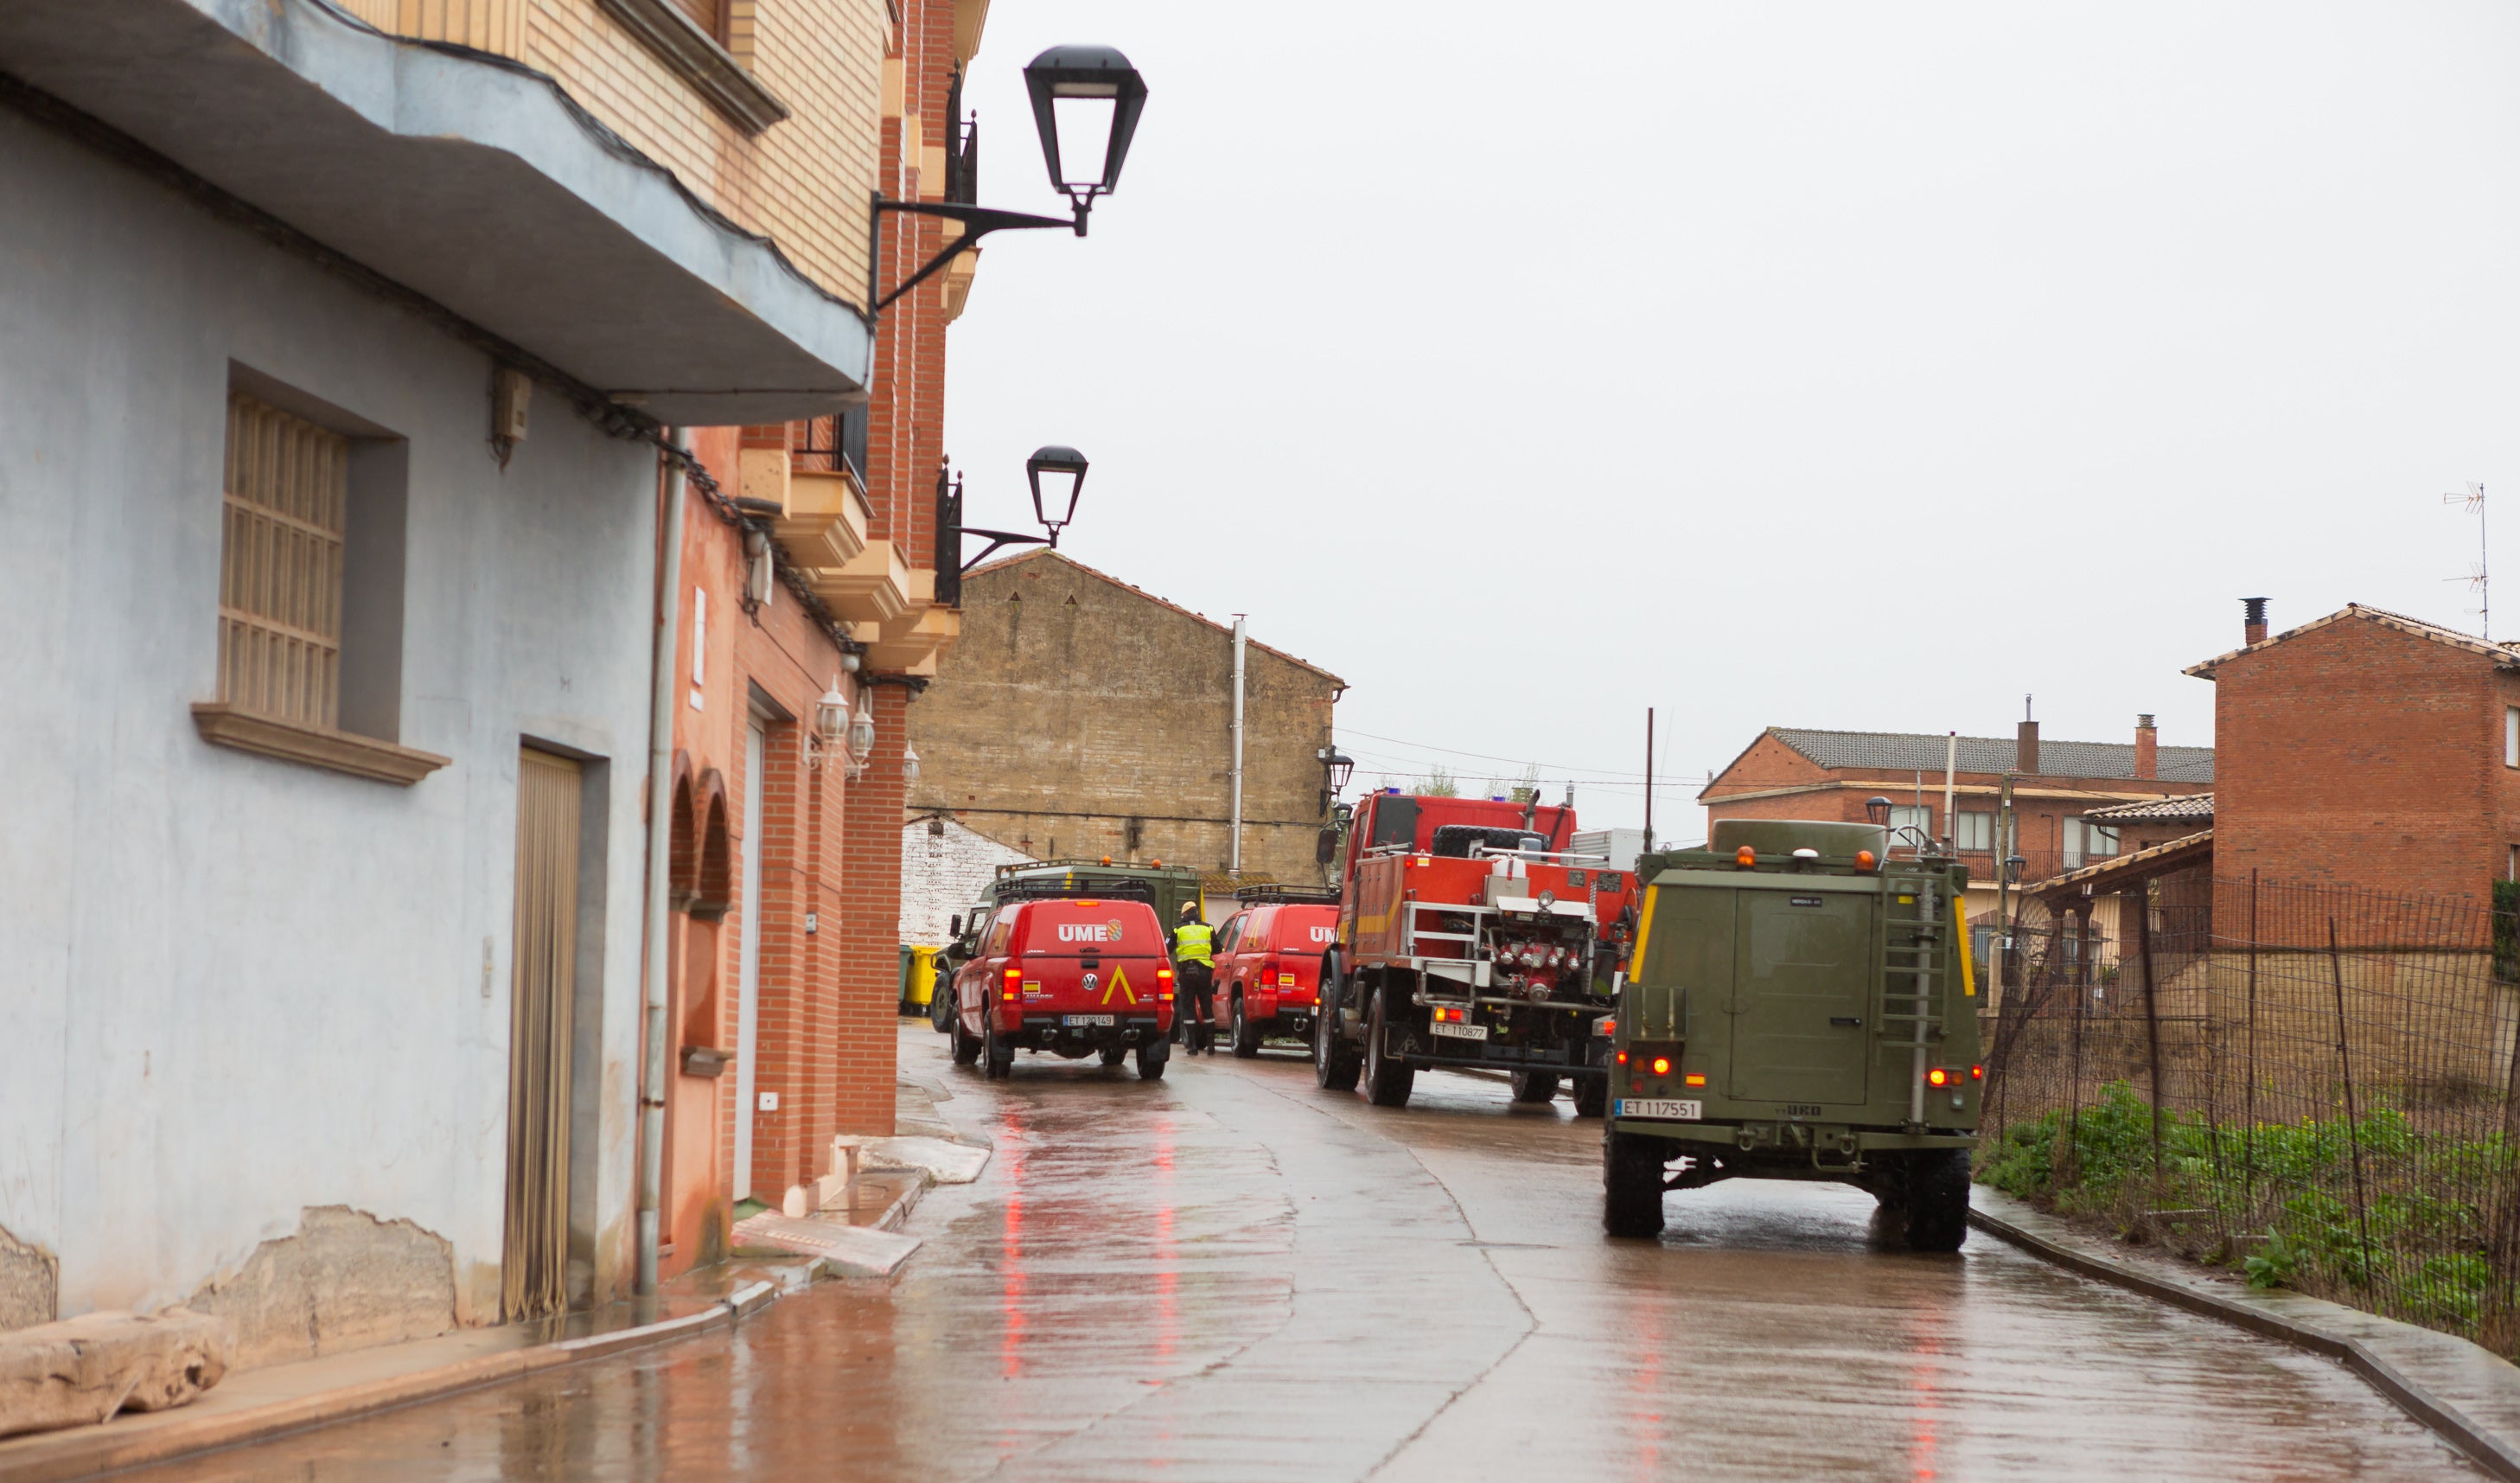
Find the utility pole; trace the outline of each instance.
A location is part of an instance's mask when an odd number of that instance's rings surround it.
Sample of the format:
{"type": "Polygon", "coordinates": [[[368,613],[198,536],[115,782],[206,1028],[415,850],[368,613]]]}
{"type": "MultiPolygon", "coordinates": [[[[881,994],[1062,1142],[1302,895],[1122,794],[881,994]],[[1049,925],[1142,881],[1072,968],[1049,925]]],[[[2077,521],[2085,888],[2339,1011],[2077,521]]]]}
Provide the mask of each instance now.
{"type": "Polygon", "coordinates": [[[1995,1002],[1999,1014],[2004,1003],[2008,964],[2012,946],[2010,872],[2004,863],[2013,851],[2007,848],[2017,831],[2013,803],[2015,773],[2008,770],[2002,777],[1995,823],[1996,871],[1999,894],[1994,955],[1995,1002]]]}
{"type": "Polygon", "coordinates": [[[1645,736],[1645,795],[1643,836],[1643,849],[1648,852],[1652,850],[1654,837],[1652,818],[1653,798],[1654,708],[1649,706],[1646,713],[1645,736]]]}

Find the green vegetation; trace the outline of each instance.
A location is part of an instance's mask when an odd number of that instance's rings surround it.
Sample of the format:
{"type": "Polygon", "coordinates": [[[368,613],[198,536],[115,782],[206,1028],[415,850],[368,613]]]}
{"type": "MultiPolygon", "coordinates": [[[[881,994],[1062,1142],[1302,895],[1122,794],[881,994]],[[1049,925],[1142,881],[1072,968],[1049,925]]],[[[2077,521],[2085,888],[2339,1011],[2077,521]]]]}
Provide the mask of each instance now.
{"type": "Polygon", "coordinates": [[[1455,776],[1441,766],[1432,766],[1426,775],[1416,780],[1409,791],[1418,796],[1449,798],[1459,796],[1458,781],[1455,776]]]}
{"type": "MultiPolygon", "coordinates": [[[[2116,1082],[2073,1120],[2058,1110],[2011,1127],[1981,1149],[1976,1176],[1981,1183],[2067,1214],[2104,1222],[2132,1239],[2156,1239],[2189,1257],[2241,1269],[2254,1286],[2287,1286],[2491,1342],[2510,1351],[2516,1296],[2510,1276],[2497,1280],[2493,1255],[2497,1204],[2520,1198],[2514,1145],[2499,1133],[2479,1139],[2424,1132],[2396,1108],[2376,1106],[2350,1126],[2343,1117],[2243,1129],[2210,1122],[2202,1113],[2162,1113],[2158,1168],[2154,1168],[2154,1112],[2126,1082],[2116,1082]],[[2358,1146],[2362,1167],[2360,1211],[2354,1168],[2358,1146]]],[[[2520,1210],[2509,1210],[2500,1224],[2520,1226],[2520,1210]]]]}

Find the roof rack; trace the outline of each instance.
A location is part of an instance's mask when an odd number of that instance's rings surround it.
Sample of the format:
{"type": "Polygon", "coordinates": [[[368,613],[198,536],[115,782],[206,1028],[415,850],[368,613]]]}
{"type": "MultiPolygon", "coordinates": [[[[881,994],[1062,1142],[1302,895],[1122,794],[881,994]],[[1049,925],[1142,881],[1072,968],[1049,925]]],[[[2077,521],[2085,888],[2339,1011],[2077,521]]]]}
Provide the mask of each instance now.
{"type": "Polygon", "coordinates": [[[1000,904],[1020,900],[1065,898],[1139,900],[1151,905],[1154,899],[1153,889],[1148,881],[1126,878],[1081,881],[1060,878],[1034,880],[1003,880],[998,884],[997,899],[1000,904]]]}
{"type": "Polygon", "coordinates": [[[1093,858],[1062,858],[1011,862],[995,867],[994,873],[997,877],[1004,878],[1036,872],[1086,870],[1104,870],[1134,872],[1159,871],[1170,874],[1197,874],[1191,867],[1093,858]]]}
{"type": "Polygon", "coordinates": [[[1342,893],[1336,888],[1298,886],[1272,883],[1250,885],[1238,888],[1232,893],[1235,900],[1245,905],[1281,904],[1339,905],[1342,893]]]}

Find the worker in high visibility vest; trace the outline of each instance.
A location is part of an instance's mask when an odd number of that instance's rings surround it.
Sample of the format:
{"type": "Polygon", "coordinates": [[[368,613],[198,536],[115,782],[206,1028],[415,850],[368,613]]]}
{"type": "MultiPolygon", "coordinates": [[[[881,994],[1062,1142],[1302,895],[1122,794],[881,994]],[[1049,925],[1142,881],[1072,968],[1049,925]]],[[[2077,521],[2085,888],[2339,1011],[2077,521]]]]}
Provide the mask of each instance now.
{"type": "Polygon", "coordinates": [[[1184,903],[1180,910],[1180,923],[1175,930],[1173,952],[1177,981],[1189,997],[1192,1014],[1176,1016],[1184,1031],[1184,1043],[1190,1054],[1214,1053],[1212,928],[1199,919],[1199,905],[1195,900],[1184,903]]]}

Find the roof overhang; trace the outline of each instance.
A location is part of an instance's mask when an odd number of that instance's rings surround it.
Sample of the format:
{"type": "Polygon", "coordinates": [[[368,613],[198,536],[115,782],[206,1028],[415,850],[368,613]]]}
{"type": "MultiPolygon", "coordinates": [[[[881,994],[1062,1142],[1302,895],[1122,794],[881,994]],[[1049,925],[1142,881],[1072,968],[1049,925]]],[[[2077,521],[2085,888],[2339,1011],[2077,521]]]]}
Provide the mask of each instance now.
{"type": "MultiPolygon", "coordinates": [[[[1878,779],[1835,780],[1732,793],[1711,794],[1701,790],[1696,799],[1706,807],[1830,791],[1861,791],[1883,794],[1893,785],[1878,779]]],[[[2016,785],[2011,793],[2017,799],[2043,799],[2055,801],[2126,803],[2158,801],[2182,795],[2147,792],[2036,787],[2016,785]]],[[[1958,784],[1951,789],[1956,795],[1973,797],[2000,796],[2002,790],[1998,785],[1958,784]]],[[[1929,781],[1924,791],[1928,800],[1938,797],[1945,791],[1941,784],[1929,781]]],[[[1897,803],[1896,792],[1886,793],[1897,803]]]]}
{"type": "Polygon", "coordinates": [[[2209,828],[2132,854],[2124,855],[2040,882],[2021,885],[2022,894],[2053,902],[2131,890],[2158,876],[2210,863],[2213,853],[2213,831],[2209,828]]]}
{"type": "Polygon", "coordinates": [[[315,0],[25,0],[0,6],[0,69],[128,136],[204,181],[609,396],[667,424],[721,426],[824,414],[863,396],[873,353],[869,320],[802,276],[767,240],[738,229],[577,106],[548,77],[488,55],[385,36],[315,0]]]}
{"type": "Polygon", "coordinates": [[[2520,655],[2507,646],[2493,643],[2419,620],[2358,604],[2349,604],[2345,608],[2187,667],[2182,673],[2213,682],[2221,665],[2245,655],[2256,653],[2303,635],[2351,619],[2472,652],[2489,659],[2499,669],[2520,669],[2520,655]]]}

